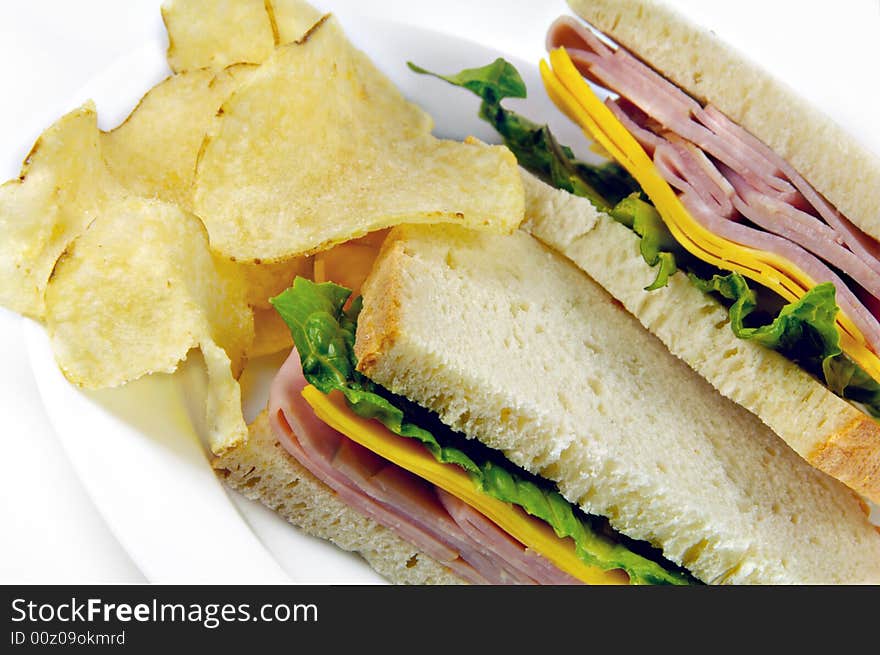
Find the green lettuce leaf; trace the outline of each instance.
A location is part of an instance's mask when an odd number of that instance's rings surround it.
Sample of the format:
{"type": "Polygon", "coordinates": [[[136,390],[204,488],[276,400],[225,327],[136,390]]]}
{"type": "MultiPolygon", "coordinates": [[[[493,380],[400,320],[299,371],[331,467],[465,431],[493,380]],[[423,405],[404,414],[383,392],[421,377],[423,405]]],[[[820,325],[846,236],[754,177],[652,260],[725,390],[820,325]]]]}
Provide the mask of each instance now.
{"type": "Polygon", "coordinates": [[[827,385],[835,393],[862,405],[867,412],[875,418],[880,418],[880,384],[848,357],[844,355],[827,358],[823,363],[823,371],[827,385]]]}
{"type": "Polygon", "coordinates": [[[728,308],[732,331],[738,338],[753,340],[782,354],[819,378],[836,394],[859,403],[875,417],[880,416],[880,385],[843,352],[840,345],[840,336],[835,321],[839,309],[836,303],[836,289],[831,282],[819,284],[808,291],[800,300],[786,304],[770,322],[757,325],[749,325],[759,304],[756,294],[742,275],[736,272],[726,275],[717,274],[707,280],[690,273],[691,282],[704,292],[714,292],[732,303],[728,308]]]}
{"type": "Polygon", "coordinates": [[[489,102],[496,103],[505,98],[525,98],[527,94],[526,86],[516,68],[501,57],[490,64],[479,68],[461,70],[458,74],[446,76],[430,72],[408,61],[408,67],[416,73],[430,75],[469,90],[489,102]]]}
{"type": "Polygon", "coordinates": [[[487,66],[465,70],[453,75],[442,75],[428,71],[408,61],[408,65],[415,73],[431,75],[454,85],[470,90],[482,99],[478,116],[493,126],[502,138],[504,143],[516,156],[519,164],[549,184],[586,198],[601,211],[608,211],[620,200],[638,189],[638,185],[622,166],[613,162],[595,165],[577,159],[570,148],[559,144],[547,126],[538,124],[502,106],[501,101],[507,98],[526,98],[526,85],[515,67],[500,57],[487,66]]]}
{"type": "Polygon", "coordinates": [[[835,286],[831,283],[823,283],[815,286],[798,301],[786,304],[772,322],[749,328],[746,321],[758,306],[757,299],[744,277],[737,272],[726,275],[714,275],[710,280],[702,280],[692,274],[691,281],[704,292],[714,291],[733,303],[729,309],[732,329],[739,338],[752,340],[782,353],[794,361],[801,363],[822,362],[826,358],[841,353],[839,335],[834,321],[838,310],[835,299],[835,286]]]}
{"type": "MultiPolygon", "coordinates": [[[[768,322],[760,324],[752,318],[758,307],[758,298],[742,275],[735,272],[728,274],[715,274],[709,279],[702,279],[693,273],[688,276],[697,288],[706,293],[716,293],[722,298],[730,302],[728,310],[732,330],[738,338],[756,341],[766,347],[777,351],[811,371],[815,372],[824,370],[826,360],[830,360],[841,354],[839,335],[835,323],[837,311],[835,286],[830,283],[820,284],[809,291],[798,301],[784,305],[777,315],[768,322]]],[[[841,380],[846,374],[841,370],[841,380]]]]}
{"type": "Polygon", "coordinates": [[[632,194],[622,200],[610,211],[610,215],[640,236],[640,252],[648,265],[654,267],[659,265],[656,278],[645,290],[650,291],[666,286],[668,282],[668,278],[678,270],[676,258],[685,256],[685,252],[674,238],[654,206],[640,198],[638,194],[632,194]]]}
{"type": "Polygon", "coordinates": [[[440,462],[454,464],[467,471],[477,488],[495,498],[516,505],[549,524],[560,538],[572,537],[578,556],[586,563],[606,570],[624,569],[633,584],[687,584],[692,581],[686,574],[670,570],[600,533],[592,527],[589,521],[556,491],[540,484],[525,472],[482,455],[478,448],[469,454],[457,446],[443,443],[434,432],[418,425],[405,400],[394,396],[356,371],[353,343],[360,303],[356,301],[348,311],[344,307],[350,295],[349,290],[331,283],[318,284],[298,277],[292,286],[270,301],[289,326],[308,381],[325,394],[335,389],[342,392],[350,408],[361,417],[378,420],[395,434],[416,439],[440,462]]]}

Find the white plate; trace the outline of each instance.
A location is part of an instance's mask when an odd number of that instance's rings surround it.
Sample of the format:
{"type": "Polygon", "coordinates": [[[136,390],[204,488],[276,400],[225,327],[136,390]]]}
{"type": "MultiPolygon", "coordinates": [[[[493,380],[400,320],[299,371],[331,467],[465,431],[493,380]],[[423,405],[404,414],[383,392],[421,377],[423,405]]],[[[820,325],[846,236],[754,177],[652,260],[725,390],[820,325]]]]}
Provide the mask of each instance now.
{"type": "MultiPolygon", "coordinates": [[[[45,331],[35,322],[25,321],[25,338],[39,390],[53,426],[78,475],[115,536],[151,582],[302,583],[327,584],[384,582],[362,561],[321,540],[304,535],[262,506],[226,490],[214,475],[197,427],[202,409],[198,391],[201,376],[199,362],[188,361],[174,376],[151,376],[114,390],[86,394],[72,387],[58,370],[45,331]]],[[[435,119],[437,136],[463,138],[470,134],[487,141],[498,141],[493,129],[477,118],[478,98],[438,80],[413,73],[405,66],[408,59],[437,72],[453,72],[491,62],[499,53],[450,36],[380,20],[340,14],[348,36],[396,83],[406,96],[420,103],[435,119]]],[[[114,64],[76,96],[94,98],[105,130],[122,120],[145,90],[165,75],[164,45],[157,37],[114,64]]],[[[563,143],[578,143],[580,131],[561,117],[543,93],[535,65],[516,62],[532,92],[530,99],[510,104],[533,116],[548,119],[563,143]]],[[[265,405],[268,375],[281,361],[271,358],[251,364],[242,379],[246,416],[249,420],[265,405]]]]}

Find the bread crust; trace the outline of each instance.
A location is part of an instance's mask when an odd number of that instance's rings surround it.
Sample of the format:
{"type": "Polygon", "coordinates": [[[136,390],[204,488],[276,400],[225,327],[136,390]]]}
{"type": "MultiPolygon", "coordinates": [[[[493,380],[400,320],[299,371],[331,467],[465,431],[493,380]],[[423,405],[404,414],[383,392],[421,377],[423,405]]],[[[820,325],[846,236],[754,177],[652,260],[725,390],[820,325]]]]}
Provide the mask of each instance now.
{"type": "Polygon", "coordinates": [[[708,101],[760,139],[787,161],[861,230],[880,240],[880,216],[877,192],[880,187],[880,156],[863,147],[856,138],[741,53],[657,0],[567,0],[575,13],[638,56],[701,102],[708,101]]]}
{"type": "Polygon", "coordinates": [[[375,300],[364,307],[359,318],[357,335],[354,351],[357,362],[357,370],[369,377],[371,373],[394,344],[399,334],[400,296],[401,281],[395,272],[403,269],[401,259],[407,256],[401,239],[406,232],[406,226],[399,226],[391,230],[385,239],[370,276],[365,281],[362,291],[365,298],[368,294],[375,300]],[[370,287],[374,284],[382,284],[382,292],[374,292],[370,287]]]}
{"type": "Polygon", "coordinates": [[[812,452],[807,457],[808,461],[821,470],[838,479],[875,502],[880,502],[880,444],[880,427],[874,420],[863,415],[855,417],[844,429],[832,434],[812,452]]]}

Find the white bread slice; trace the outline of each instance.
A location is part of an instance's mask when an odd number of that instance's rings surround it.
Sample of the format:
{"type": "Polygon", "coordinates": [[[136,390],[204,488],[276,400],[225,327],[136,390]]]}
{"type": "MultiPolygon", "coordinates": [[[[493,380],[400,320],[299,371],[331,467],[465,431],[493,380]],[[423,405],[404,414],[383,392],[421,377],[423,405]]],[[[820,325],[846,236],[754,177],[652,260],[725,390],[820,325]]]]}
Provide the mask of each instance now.
{"type": "Polygon", "coordinates": [[[660,546],[669,559],[685,566],[703,581],[733,583],[880,583],[880,537],[856,494],[806,463],[750,413],[719,395],[585,274],[523,231],[507,237],[436,226],[403,226],[392,230],[366,283],[355,348],[361,370],[377,382],[435,411],[446,424],[504,452],[514,463],[558,483],[563,495],[586,511],[606,516],[619,531],[660,546]]]}
{"type": "Polygon", "coordinates": [[[724,306],[692,285],[683,272],[670,277],[668,286],[651,292],[644,290],[656,275],[639,253],[639,236],[613,219],[596,211],[589,201],[551,187],[523,171],[527,210],[523,228],[552,248],[566,256],[604,288],[679,357],[712,384],[719,392],[754,413],[812,465],[839,479],[872,501],[880,503],[880,425],[866,414],[838,396],[798,366],[777,353],[755,343],[737,338],[731,328],[724,306]]]}
{"type": "Polygon", "coordinates": [[[658,0],[567,0],[572,10],[595,27],[638,56],[701,102],[710,102],[769,146],[791,164],[821,193],[857,226],[875,238],[880,239],[880,215],[877,190],[880,186],[880,157],[860,144],[858,140],[744,55],[658,0]]]}
{"type": "Polygon", "coordinates": [[[256,499],[308,534],[331,541],[342,549],[360,554],[372,568],[392,582],[400,584],[463,584],[462,580],[446,568],[399,537],[392,531],[345,505],[329,487],[315,477],[284,450],[273,434],[267,414],[264,410],[250,426],[248,439],[213,460],[213,467],[226,484],[251,499],[256,499]]]}

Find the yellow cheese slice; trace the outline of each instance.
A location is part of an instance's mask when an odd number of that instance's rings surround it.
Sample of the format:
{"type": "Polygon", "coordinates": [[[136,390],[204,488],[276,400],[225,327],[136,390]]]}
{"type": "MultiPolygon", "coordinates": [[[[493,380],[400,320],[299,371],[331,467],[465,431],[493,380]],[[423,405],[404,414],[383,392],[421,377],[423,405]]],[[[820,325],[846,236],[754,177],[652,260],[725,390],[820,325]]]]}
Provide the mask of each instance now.
{"type": "MultiPolygon", "coordinates": [[[[669,184],[665,181],[643,148],[593,91],[571,60],[563,47],[550,52],[550,67],[544,60],[540,64],[540,72],[549,96],[568,117],[583,128],[587,135],[596,141],[636,179],[650,198],[676,240],[693,255],[724,270],[734,271],[769,288],[788,301],[797,301],[817,283],[791,262],[777,255],[738,244],[710,232],[691,216],[669,184]]],[[[873,378],[880,381],[880,358],[867,346],[867,341],[850,318],[841,311],[836,320],[841,338],[841,348],[873,378]]]]}
{"type": "Polygon", "coordinates": [[[559,538],[547,524],[528,515],[518,507],[491,497],[479,490],[466,472],[457,465],[440,463],[422,446],[413,440],[396,435],[379,422],[359,417],[349,409],[339,390],[326,395],[309,384],[301,393],[320,420],[359,444],[387,460],[443,489],[473,507],[526,547],[542,555],[560,569],[587,584],[628,584],[628,576],[621,570],[606,571],[583,562],[576,554],[574,543],[570,538],[559,538]]]}

